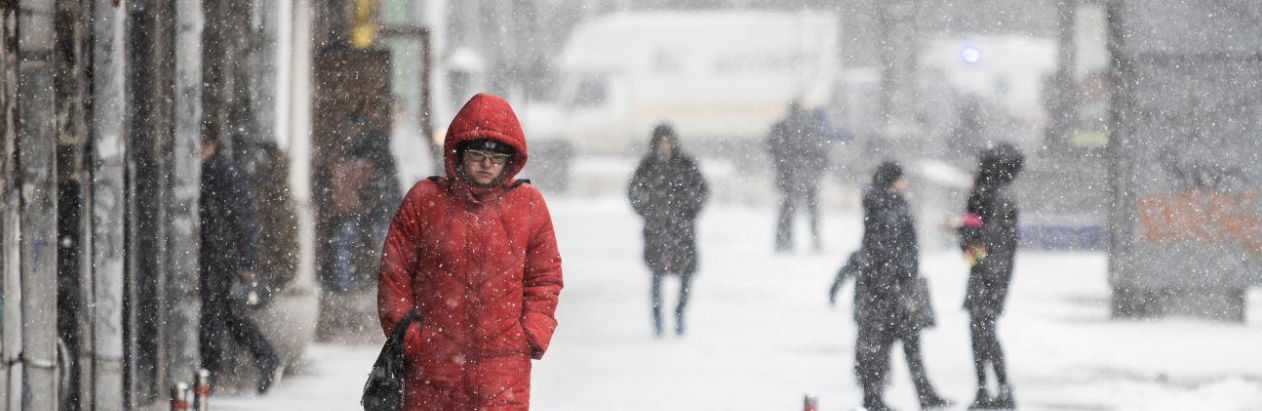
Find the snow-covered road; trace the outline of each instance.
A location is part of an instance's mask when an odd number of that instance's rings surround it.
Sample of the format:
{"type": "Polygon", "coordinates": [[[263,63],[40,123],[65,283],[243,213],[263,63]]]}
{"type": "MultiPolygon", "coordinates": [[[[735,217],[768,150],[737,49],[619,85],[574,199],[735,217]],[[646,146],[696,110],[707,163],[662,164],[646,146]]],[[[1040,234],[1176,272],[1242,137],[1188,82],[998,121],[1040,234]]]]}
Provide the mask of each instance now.
{"type": "MultiPolygon", "coordinates": [[[[715,205],[703,214],[700,230],[702,265],[694,284],[687,336],[654,339],[649,321],[648,276],[640,260],[640,222],[620,197],[600,200],[554,200],[551,205],[563,257],[566,283],[558,314],[560,325],[548,355],[534,367],[532,409],[548,411],[801,410],[803,395],[818,396],[821,411],[855,409],[860,396],[852,370],[854,331],[849,302],[853,287],[848,285],[837,307],[827,306],[826,291],[843,256],[858,244],[859,215],[840,211],[825,214],[825,252],[772,253],[773,209],[715,205]]],[[[1262,410],[1262,293],[1252,292],[1249,322],[1243,325],[1180,320],[1114,321],[1108,317],[1109,294],[1104,253],[1021,252],[1007,315],[1000,320],[1001,333],[1020,410],[1262,410]]],[[[270,396],[215,397],[215,411],[356,410],[360,390],[379,346],[318,345],[310,350],[300,373],[288,376],[270,396]]],[[[939,325],[922,336],[929,372],[940,392],[959,403],[971,401],[973,382],[966,316],[960,309],[967,267],[954,251],[942,250],[926,252],[921,266],[932,285],[939,325]]],[[[917,410],[904,361],[895,349],[893,378],[886,401],[899,410],[917,410]]],[[[670,302],[676,283],[667,283],[670,302]]]]}

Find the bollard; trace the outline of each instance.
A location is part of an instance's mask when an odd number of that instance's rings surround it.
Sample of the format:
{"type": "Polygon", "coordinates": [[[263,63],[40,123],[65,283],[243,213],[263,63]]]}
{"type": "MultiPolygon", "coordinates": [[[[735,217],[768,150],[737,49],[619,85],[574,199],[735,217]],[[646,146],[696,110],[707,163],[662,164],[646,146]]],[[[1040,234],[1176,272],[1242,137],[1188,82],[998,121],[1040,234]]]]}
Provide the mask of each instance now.
{"type": "Polygon", "coordinates": [[[804,411],[818,411],[818,397],[813,397],[808,394],[804,398],[804,411]]]}
{"type": "Polygon", "coordinates": [[[188,411],[188,396],[189,388],[187,384],[183,382],[179,382],[173,387],[171,392],[170,407],[170,411],[188,411]]]}
{"type": "Polygon", "coordinates": [[[205,369],[199,369],[195,375],[195,385],[193,389],[193,406],[196,411],[209,411],[208,399],[211,391],[210,380],[210,372],[205,369]]]}

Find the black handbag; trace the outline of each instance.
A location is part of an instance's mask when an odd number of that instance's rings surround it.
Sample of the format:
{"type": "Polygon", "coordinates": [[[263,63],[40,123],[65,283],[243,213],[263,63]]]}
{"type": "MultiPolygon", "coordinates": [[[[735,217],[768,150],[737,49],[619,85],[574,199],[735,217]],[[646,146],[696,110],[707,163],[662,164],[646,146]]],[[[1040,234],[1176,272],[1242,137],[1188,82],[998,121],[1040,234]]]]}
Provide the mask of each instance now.
{"type": "Polygon", "coordinates": [[[423,319],[415,309],[407,313],[395,326],[383,347],[370,373],[362,394],[361,403],[365,411],[397,411],[401,409],[403,401],[405,381],[404,368],[404,350],[406,332],[413,321],[418,322],[423,328],[423,319]]]}
{"type": "Polygon", "coordinates": [[[907,291],[901,294],[901,298],[904,309],[912,326],[917,329],[931,328],[936,325],[936,316],[933,310],[929,290],[928,282],[926,278],[918,276],[910,280],[907,291]]]}

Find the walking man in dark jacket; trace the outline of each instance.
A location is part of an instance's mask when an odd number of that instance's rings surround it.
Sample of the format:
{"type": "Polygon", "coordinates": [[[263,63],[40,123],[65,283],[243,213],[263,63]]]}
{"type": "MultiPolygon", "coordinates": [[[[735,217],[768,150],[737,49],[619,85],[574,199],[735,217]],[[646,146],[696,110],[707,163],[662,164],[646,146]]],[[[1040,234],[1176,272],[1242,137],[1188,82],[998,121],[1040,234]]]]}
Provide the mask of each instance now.
{"type": "Polygon", "coordinates": [[[677,335],[685,333],[684,313],[690,290],[691,277],[697,270],[697,247],[695,235],[695,221],[708,197],[707,184],[694,159],[680,151],[678,140],[671,126],[663,123],[655,128],[651,142],[651,151],[641,162],[636,170],[628,190],[628,197],[633,208],[644,220],[644,259],[652,274],[651,292],[653,325],[656,335],[660,337],[664,332],[661,308],[661,288],[664,277],[677,274],[682,282],[675,311],[677,335]]]}
{"type": "Polygon", "coordinates": [[[1004,355],[996,334],[996,320],[1002,313],[1012,275],[1017,242],[1018,208],[1009,189],[1023,166],[1024,156],[1012,145],[1003,143],[982,152],[973,187],[966,204],[966,212],[960,228],[961,244],[967,260],[973,263],[967,285],[964,306],[970,314],[970,325],[975,371],[978,385],[976,398],[970,409],[1013,409],[1015,403],[1006,373],[1004,355]],[[995,398],[989,395],[986,388],[986,370],[988,364],[992,370],[999,386],[995,398]]]}
{"type": "Polygon", "coordinates": [[[256,389],[263,394],[274,385],[283,369],[281,359],[254,322],[246,314],[243,307],[233,303],[229,296],[234,281],[254,282],[258,280],[254,271],[257,259],[258,223],[254,201],[246,176],[239,172],[232,160],[221,152],[214,137],[203,137],[201,145],[202,166],[200,208],[200,291],[202,302],[199,339],[203,367],[216,376],[225,370],[224,338],[229,337],[252,354],[259,373],[256,389]]]}
{"type": "Polygon", "coordinates": [[[879,166],[873,177],[872,185],[865,189],[862,202],[864,213],[864,232],[861,247],[863,265],[856,279],[854,313],[858,328],[856,347],[856,372],[863,388],[863,405],[867,411],[889,411],[883,400],[883,383],[889,370],[890,351],[894,342],[901,341],[921,406],[926,409],[949,406],[950,402],[938,396],[928,379],[920,352],[919,331],[932,325],[932,313],[917,310],[930,310],[926,294],[921,304],[910,294],[919,279],[918,256],[919,252],[915,226],[908,204],[903,195],[908,184],[898,163],[887,161],[879,166]]]}
{"type": "Polygon", "coordinates": [[[772,127],[767,143],[775,173],[775,185],[784,197],[780,208],[776,236],[776,252],[787,252],[793,249],[793,218],[800,206],[805,206],[809,215],[809,222],[814,249],[819,252],[822,248],[819,232],[818,185],[822,174],[828,163],[824,134],[821,126],[808,111],[804,110],[798,102],[791,102],[787,116],[772,127]]]}

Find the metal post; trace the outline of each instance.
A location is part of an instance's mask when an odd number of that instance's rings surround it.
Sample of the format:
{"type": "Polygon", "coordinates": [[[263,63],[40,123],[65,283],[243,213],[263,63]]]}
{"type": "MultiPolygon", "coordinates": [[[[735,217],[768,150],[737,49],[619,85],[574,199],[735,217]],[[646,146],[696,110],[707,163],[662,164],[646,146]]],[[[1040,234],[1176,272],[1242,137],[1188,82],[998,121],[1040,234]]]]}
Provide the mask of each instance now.
{"type": "Polygon", "coordinates": [[[94,33],[93,62],[94,77],[92,86],[93,104],[93,167],[91,224],[92,230],[93,292],[91,296],[92,376],[93,390],[90,402],[95,410],[123,410],[123,310],[125,183],[124,172],[125,132],[127,120],[125,80],[126,65],[125,46],[125,9],[110,0],[95,0],[93,29],[94,33]]]}
{"type": "Polygon", "coordinates": [[[193,403],[194,409],[198,411],[209,411],[209,404],[208,400],[211,392],[210,377],[210,372],[205,369],[199,369],[194,377],[195,384],[192,391],[193,403]]]}
{"type": "Polygon", "coordinates": [[[819,411],[818,404],[818,397],[813,397],[808,394],[804,398],[804,411],[819,411]]]}
{"type": "Polygon", "coordinates": [[[189,403],[188,399],[189,393],[189,388],[187,384],[183,382],[179,382],[172,387],[170,398],[170,411],[187,411],[189,408],[189,403]]]}

